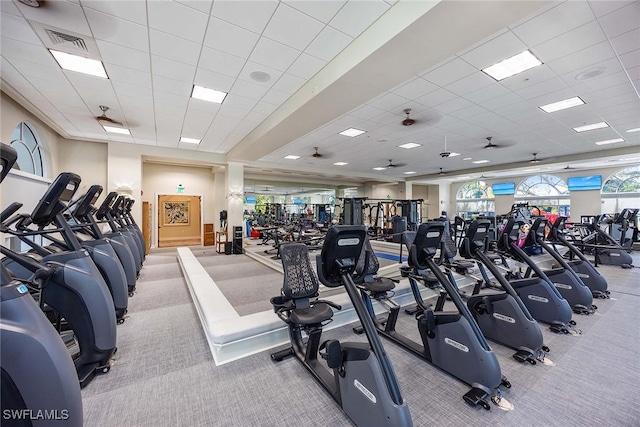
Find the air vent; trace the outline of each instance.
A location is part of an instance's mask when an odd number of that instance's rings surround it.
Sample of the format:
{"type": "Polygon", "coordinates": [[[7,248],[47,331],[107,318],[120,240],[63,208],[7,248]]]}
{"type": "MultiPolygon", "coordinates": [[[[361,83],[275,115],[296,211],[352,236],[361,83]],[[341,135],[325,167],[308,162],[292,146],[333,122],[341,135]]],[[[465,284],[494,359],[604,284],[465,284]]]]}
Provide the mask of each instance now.
{"type": "Polygon", "coordinates": [[[79,37],[64,33],[49,29],[45,29],[51,41],[54,45],[67,44],[72,44],[76,48],[88,52],[84,39],[79,37]]]}

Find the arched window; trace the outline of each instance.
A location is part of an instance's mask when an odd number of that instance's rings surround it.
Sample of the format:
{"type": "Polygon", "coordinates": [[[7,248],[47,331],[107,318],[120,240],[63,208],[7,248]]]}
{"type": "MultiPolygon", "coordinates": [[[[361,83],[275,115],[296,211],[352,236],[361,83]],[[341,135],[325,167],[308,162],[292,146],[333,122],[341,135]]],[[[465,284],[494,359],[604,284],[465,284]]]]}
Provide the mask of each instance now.
{"type": "Polygon", "coordinates": [[[462,185],[456,194],[456,210],[458,215],[464,218],[470,219],[480,214],[485,215],[495,215],[495,197],[492,188],[483,181],[471,181],[462,185]]]}
{"type": "Polygon", "coordinates": [[[569,207],[570,203],[568,186],[565,181],[558,177],[551,175],[542,174],[529,177],[519,184],[516,189],[515,196],[515,202],[528,202],[530,206],[536,206],[541,209],[550,214],[558,214],[564,216],[569,216],[569,207]]]}
{"type": "Polygon", "coordinates": [[[39,176],[44,176],[43,155],[40,139],[35,130],[25,122],[21,122],[15,129],[11,138],[11,146],[17,151],[18,157],[14,168],[25,172],[39,176]]]}
{"type": "Polygon", "coordinates": [[[614,213],[619,212],[625,208],[638,208],[640,205],[640,166],[633,166],[624,169],[612,175],[605,181],[601,191],[602,193],[603,204],[601,213],[614,213]]]}

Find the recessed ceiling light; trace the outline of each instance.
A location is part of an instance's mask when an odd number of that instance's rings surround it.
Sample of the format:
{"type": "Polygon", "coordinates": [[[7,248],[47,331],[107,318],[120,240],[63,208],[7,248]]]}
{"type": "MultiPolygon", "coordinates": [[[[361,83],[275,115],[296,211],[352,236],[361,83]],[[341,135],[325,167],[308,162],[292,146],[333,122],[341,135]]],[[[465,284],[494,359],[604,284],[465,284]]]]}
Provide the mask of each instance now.
{"type": "Polygon", "coordinates": [[[455,152],[450,152],[448,157],[452,157],[459,156],[462,154],[455,152]]]}
{"type": "Polygon", "coordinates": [[[403,173],[408,175],[411,174],[415,174],[418,172],[412,171],[406,171],[408,172],[405,172],[403,173]]]}
{"type": "Polygon", "coordinates": [[[181,137],[180,140],[180,142],[184,143],[199,144],[201,140],[199,139],[185,137],[181,137]]]}
{"type": "Polygon", "coordinates": [[[543,63],[528,50],[525,51],[482,70],[484,72],[498,81],[502,80],[509,77],[535,67],[540,65],[543,63]]]}
{"type": "Polygon", "coordinates": [[[625,141],[621,138],[615,138],[617,139],[612,139],[595,142],[596,145],[605,145],[612,144],[625,141]]]}
{"type": "Polygon", "coordinates": [[[550,113],[577,106],[585,104],[581,98],[577,97],[566,99],[561,101],[541,106],[539,108],[548,113],[550,113]]]}
{"type": "Polygon", "coordinates": [[[108,78],[102,62],[94,59],[91,59],[54,50],[48,49],[62,68],[66,70],[78,72],[104,78],[108,78]]]}
{"type": "Polygon", "coordinates": [[[488,160],[476,160],[478,161],[474,161],[471,163],[477,164],[481,164],[491,162],[488,160]]]}
{"type": "Polygon", "coordinates": [[[222,103],[227,95],[227,93],[220,91],[199,86],[195,85],[194,84],[191,96],[192,98],[199,99],[220,104],[222,103]]]}
{"type": "Polygon", "coordinates": [[[294,155],[288,155],[283,157],[286,159],[292,160],[296,160],[300,158],[300,156],[294,155]]]}
{"type": "Polygon", "coordinates": [[[640,128],[632,128],[634,129],[630,129],[625,132],[629,133],[638,132],[640,131],[640,128]]]}
{"type": "Polygon", "coordinates": [[[366,131],[353,128],[350,128],[338,133],[345,136],[354,137],[355,137],[362,134],[366,132],[366,131]]]}
{"type": "Polygon", "coordinates": [[[470,157],[466,157],[468,158],[463,158],[464,161],[471,160],[473,159],[470,157]]]}
{"type": "Polygon", "coordinates": [[[123,128],[108,126],[103,125],[104,130],[111,133],[123,134],[127,135],[131,135],[131,134],[128,128],[123,128]]]}
{"type": "Polygon", "coordinates": [[[386,167],[374,167],[373,170],[379,171],[386,170],[386,167]]]}
{"type": "Polygon", "coordinates": [[[347,162],[336,162],[332,164],[335,164],[333,165],[342,166],[350,164],[347,162]]]}
{"type": "Polygon", "coordinates": [[[574,131],[579,132],[583,132],[591,130],[600,129],[605,128],[610,126],[605,122],[598,122],[600,123],[596,123],[588,125],[581,126],[573,128],[574,131]]]}
{"type": "Polygon", "coordinates": [[[532,172],[539,171],[542,169],[538,168],[531,168],[527,169],[524,169],[521,171],[526,172],[532,172]]]}
{"type": "Polygon", "coordinates": [[[402,145],[397,146],[400,148],[406,149],[410,149],[415,148],[421,146],[421,144],[416,144],[418,143],[409,142],[411,143],[407,143],[402,145]]]}
{"type": "Polygon", "coordinates": [[[577,75],[576,75],[575,79],[580,80],[584,80],[593,78],[601,75],[606,71],[606,67],[597,67],[592,69],[582,72],[577,75]]]}

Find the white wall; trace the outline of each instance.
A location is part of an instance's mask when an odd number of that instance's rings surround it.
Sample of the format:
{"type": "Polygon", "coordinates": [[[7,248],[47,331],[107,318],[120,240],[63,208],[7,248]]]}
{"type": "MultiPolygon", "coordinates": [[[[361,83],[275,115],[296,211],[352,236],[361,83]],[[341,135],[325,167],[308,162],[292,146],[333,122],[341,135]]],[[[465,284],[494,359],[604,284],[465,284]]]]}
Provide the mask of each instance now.
{"type": "Polygon", "coordinates": [[[82,194],[92,185],[98,184],[102,186],[106,193],[107,187],[107,167],[108,145],[104,143],[100,143],[71,140],[60,138],[58,146],[60,173],[61,171],[77,173],[83,180],[78,194],[82,194]]]}
{"type": "MultiPolygon", "coordinates": [[[[142,187],[144,191],[140,201],[148,201],[152,207],[152,211],[157,212],[157,195],[172,195],[177,194],[177,186],[181,184],[185,189],[183,194],[202,196],[202,205],[203,223],[211,223],[216,224],[216,231],[219,227],[218,212],[214,206],[214,196],[215,180],[211,168],[156,164],[144,162],[142,169],[142,187]]],[[[156,242],[157,224],[157,215],[152,215],[152,242],[156,242]]]]}
{"type": "Polygon", "coordinates": [[[570,217],[572,222],[580,222],[580,217],[590,215],[599,215],[601,212],[601,195],[600,190],[591,190],[587,191],[574,191],[570,193],[570,217]]]}

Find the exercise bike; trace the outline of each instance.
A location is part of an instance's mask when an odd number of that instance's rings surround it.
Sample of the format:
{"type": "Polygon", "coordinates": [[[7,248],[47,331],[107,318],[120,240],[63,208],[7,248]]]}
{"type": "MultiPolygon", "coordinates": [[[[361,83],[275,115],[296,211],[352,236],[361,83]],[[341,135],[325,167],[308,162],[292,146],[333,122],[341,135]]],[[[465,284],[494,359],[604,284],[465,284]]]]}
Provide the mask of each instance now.
{"type": "Polygon", "coordinates": [[[299,243],[284,244],[280,248],[284,277],[282,295],[271,299],[275,312],[288,326],[291,346],[270,356],[276,362],[294,355],[340,406],[348,417],[358,426],[412,426],[409,410],[403,398],[391,364],[373,324],[358,294],[355,283],[363,278],[353,274],[366,237],[366,228],[362,226],[337,226],[329,229],[321,253],[317,258],[318,277],[325,286],[332,287],[344,286],[363,325],[369,343],[342,343],[336,340],[330,340],[320,343],[323,326],[330,322],[333,315],[332,307],[340,311],[340,306],[331,302],[317,299],[319,284],[308,256],[307,246],[299,243]],[[304,342],[302,335],[303,330],[309,338],[304,342]],[[328,370],[318,358],[325,359],[328,370]]]}

